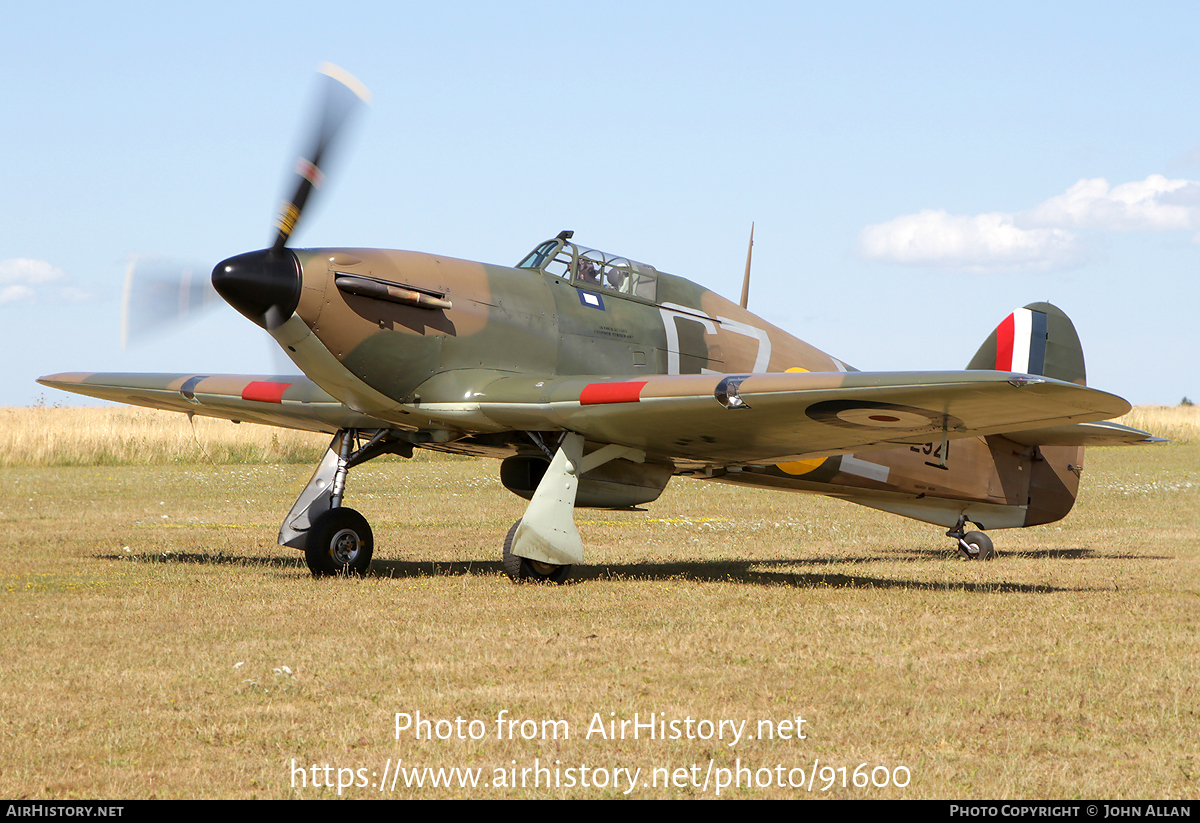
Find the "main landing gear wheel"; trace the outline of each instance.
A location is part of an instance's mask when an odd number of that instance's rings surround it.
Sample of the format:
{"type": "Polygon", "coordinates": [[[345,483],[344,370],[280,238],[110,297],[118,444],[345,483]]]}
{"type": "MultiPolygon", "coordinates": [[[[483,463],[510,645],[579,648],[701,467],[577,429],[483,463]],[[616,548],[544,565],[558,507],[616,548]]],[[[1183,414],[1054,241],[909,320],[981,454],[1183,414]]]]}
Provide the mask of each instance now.
{"type": "Polygon", "coordinates": [[[373,553],[373,534],[367,521],[359,512],[346,507],[338,507],[327,511],[318,517],[309,531],[304,550],[306,561],[314,577],[321,577],[339,574],[358,575],[365,574],[370,565],[373,553]]]}
{"type": "Polygon", "coordinates": [[[990,538],[982,532],[973,531],[965,534],[960,545],[960,550],[965,554],[967,559],[983,561],[992,560],[995,556],[993,544],[990,538]],[[967,549],[962,549],[962,543],[966,543],[967,549]]]}
{"type": "Polygon", "coordinates": [[[572,567],[568,565],[555,565],[532,560],[512,554],[511,547],[521,520],[517,520],[512,526],[505,537],[503,552],[503,564],[506,575],[515,583],[530,581],[537,582],[563,583],[569,575],[572,567]]]}

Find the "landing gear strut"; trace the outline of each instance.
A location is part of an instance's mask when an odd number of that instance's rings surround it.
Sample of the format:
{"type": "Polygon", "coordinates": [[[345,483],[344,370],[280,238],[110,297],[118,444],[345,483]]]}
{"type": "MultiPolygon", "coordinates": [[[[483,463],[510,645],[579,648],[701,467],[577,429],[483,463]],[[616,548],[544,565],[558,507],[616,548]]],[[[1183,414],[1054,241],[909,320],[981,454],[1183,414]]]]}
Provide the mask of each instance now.
{"type": "Polygon", "coordinates": [[[615,444],[606,445],[584,456],[584,437],[576,433],[566,432],[532,496],[523,517],[510,529],[504,544],[504,565],[506,573],[515,582],[536,579],[559,583],[566,579],[572,565],[583,561],[583,545],[573,519],[580,475],[615,459],[625,459],[640,463],[645,461],[645,452],[615,444]]]}
{"type": "Polygon", "coordinates": [[[307,563],[314,577],[342,574],[364,574],[368,571],[373,553],[373,535],[367,520],[355,510],[342,506],[348,469],[382,454],[395,453],[411,458],[413,446],[406,441],[393,439],[393,433],[385,429],[376,430],[367,442],[359,446],[360,432],[355,429],[342,429],[335,434],[323,458],[281,525],[278,544],[303,550],[307,563]]]}
{"type": "Polygon", "coordinates": [[[955,539],[958,545],[958,550],[963,559],[972,560],[993,560],[996,554],[991,539],[981,531],[963,532],[967,520],[964,514],[959,520],[957,525],[946,533],[947,536],[955,539]]]}

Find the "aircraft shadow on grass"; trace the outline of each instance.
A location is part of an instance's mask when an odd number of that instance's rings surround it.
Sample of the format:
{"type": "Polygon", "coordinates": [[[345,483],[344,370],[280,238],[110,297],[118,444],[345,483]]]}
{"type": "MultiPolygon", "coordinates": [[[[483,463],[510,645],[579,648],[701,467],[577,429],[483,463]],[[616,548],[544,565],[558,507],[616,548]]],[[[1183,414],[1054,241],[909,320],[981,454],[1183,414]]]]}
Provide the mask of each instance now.
{"type": "MultiPolygon", "coordinates": [[[[1084,586],[1071,587],[1016,583],[1004,581],[921,581],[859,574],[775,571],[771,567],[819,566],[915,560],[920,558],[871,557],[849,558],[837,557],[733,561],[729,560],[651,563],[602,564],[578,570],[573,582],[639,580],[706,582],[733,582],[757,586],[786,586],[798,588],[895,589],[962,591],[991,594],[1014,593],[1052,593],[1102,591],[1108,588],[1084,586]]],[[[95,559],[155,564],[228,565],[306,573],[306,565],[299,557],[245,557],[220,553],[172,552],[151,554],[98,555],[95,559]]],[[[395,579],[500,575],[506,573],[501,561],[458,561],[444,562],[383,560],[375,559],[370,577],[395,579]]],[[[1028,558],[1083,559],[1116,559],[1085,548],[1025,553],[1028,558]]],[[[918,550],[910,553],[950,559],[955,556],[945,551],[918,550]]],[[[1155,556],[1138,559],[1165,560],[1171,558],[1155,556]]]]}

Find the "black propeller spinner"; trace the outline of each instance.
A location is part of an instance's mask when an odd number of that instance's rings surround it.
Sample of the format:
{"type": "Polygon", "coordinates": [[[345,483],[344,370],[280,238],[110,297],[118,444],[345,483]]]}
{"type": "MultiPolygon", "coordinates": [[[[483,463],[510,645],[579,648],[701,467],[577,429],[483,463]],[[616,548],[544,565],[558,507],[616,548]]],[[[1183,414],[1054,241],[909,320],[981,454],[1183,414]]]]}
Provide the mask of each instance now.
{"type": "Polygon", "coordinates": [[[237,255],[217,264],[212,273],[212,283],[217,292],[240,313],[267,330],[276,328],[288,319],[297,307],[301,291],[301,271],[298,258],[285,246],[300,220],[311,193],[323,180],[322,165],[327,163],[338,135],[361,103],[370,103],[370,93],[356,78],[338,67],[325,62],[319,69],[324,78],[324,98],[318,112],[311,150],[297,161],[295,193],[284,203],[276,222],[277,235],[271,248],[237,255]]]}

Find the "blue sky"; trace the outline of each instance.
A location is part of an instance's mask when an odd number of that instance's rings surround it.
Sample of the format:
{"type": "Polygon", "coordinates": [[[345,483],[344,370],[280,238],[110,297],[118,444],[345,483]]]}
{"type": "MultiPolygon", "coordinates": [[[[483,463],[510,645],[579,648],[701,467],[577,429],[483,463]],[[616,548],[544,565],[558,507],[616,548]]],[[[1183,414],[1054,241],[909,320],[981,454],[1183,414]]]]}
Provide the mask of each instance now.
{"type": "Polygon", "coordinates": [[[961,369],[994,326],[1016,306],[1049,299],[1072,316],[1085,346],[1090,384],[1143,404],[1199,399],[1200,197],[1199,7],[1192,4],[1008,4],[595,3],[211,3],[176,9],[163,4],[46,2],[0,11],[4,161],[0,173],[0,333],[9,355],[0,366],[0,406],[75,400],[34,384],[39,375],[74,370],[269,373],[277,368],[266,335],[224,305],[202,320],[121,350],[118,331],[122,281],[130,260],[166,257],[208,270],[223,257],[265,246],[324,59],[345,67],[372,89],[375,104],[358,122],[292,244],[405,248],[497,263],[514,263],[540,241],[569,227],[583,244],[644,261],[737,299],[750,222],[757,223],[750,310],[862,370],[961,369]]]}

